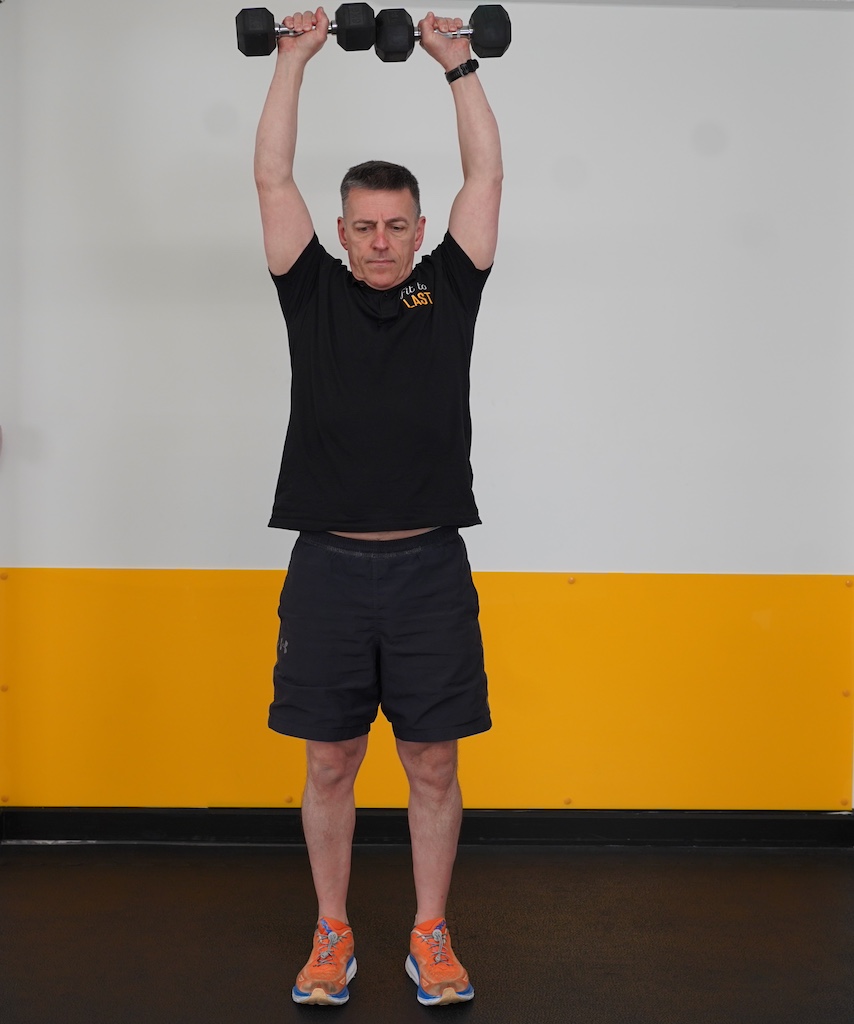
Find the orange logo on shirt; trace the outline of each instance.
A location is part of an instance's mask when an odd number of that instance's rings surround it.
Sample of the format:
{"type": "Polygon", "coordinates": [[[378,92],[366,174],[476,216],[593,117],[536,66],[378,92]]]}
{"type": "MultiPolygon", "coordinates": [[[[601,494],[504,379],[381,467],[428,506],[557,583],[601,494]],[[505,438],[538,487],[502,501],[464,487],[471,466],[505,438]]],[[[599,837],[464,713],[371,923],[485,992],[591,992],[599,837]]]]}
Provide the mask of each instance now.
{"type": "Polygon", "coordinates": [[[403,297],[404,305],[408,308],[414,308],[418,305],[432,305],[432,300],[431,293],[427,291],[415,293],[408,297],[403,297]]]}
{"type": "Polygon", "coordinates": [[[423,283],[418,283],[405,286],[400,293],[403,304],[409,309],[413,309],[419,306],[433,305],[432,295],[423,283]]]}

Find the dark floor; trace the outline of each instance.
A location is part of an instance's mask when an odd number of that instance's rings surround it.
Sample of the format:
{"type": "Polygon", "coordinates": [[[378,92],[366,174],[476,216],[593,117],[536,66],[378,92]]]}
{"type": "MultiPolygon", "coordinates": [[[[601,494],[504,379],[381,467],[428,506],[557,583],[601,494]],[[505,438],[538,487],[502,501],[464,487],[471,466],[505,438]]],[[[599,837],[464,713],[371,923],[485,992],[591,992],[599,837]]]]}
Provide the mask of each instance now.
{"type": "Polygon", "coordinates": [[[352,1024],[467,1020],[471,1024],[570,1024],[850,1024],[854,1018],[854,850],[796,850],[461,847],[448,919],[457,951],[469,969],[477,994],[471,1004],[429,1009],[420,1006],[403,968],[413,907],[408,850],[400,846],[356,848],[350,906],[359,968],[346,1007],[298,1007],[290,999],[290,987],[308,952],[314,924],[314,899],[305,854],[300,847],[2,846],[0,850],[0,1020],[5,1024],[254,1024],[331,1018],[352,1024]]]}

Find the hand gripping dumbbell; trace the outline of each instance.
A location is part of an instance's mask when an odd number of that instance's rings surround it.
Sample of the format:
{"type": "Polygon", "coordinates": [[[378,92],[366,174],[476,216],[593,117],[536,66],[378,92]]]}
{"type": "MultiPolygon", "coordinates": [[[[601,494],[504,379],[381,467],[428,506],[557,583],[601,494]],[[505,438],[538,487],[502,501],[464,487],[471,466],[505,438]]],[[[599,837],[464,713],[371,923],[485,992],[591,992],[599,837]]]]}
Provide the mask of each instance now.
{"type": "MultiPolygon", "coordinates": [[[[469,25],[452,32],[442,34],[450,38],[470,37],[472,49],[478,57],[499,57],[505,53],[511,42],[511,28],[509,15],[501,5],[483,5],[476,8],[470,19],[469,25]]],[[[402,9],[381,10],[376,19],[375,53],[384,62],[397,62],[407,60],[413,51],[416,38],[420,39],[421,34],[407,11],[402,9]]]]}
{"type": "MultiPolygon", "coordinates": [[[[247,56],[269,55],[276,47],[278,38],[282,36],[297,36],[304,33],[287,28],[276,22],[272,13],[264,8],[252,8],[239,11],[236,19],[238,49],[247,56]]],[[[347,51],[367,50],[374,44],[375,32],[375,21],[373,9],[366,3],[348,3],[340,6],[336,12],[334,21],[330,23],[329,32],[335,35],[340,46],[347,51]]]]}

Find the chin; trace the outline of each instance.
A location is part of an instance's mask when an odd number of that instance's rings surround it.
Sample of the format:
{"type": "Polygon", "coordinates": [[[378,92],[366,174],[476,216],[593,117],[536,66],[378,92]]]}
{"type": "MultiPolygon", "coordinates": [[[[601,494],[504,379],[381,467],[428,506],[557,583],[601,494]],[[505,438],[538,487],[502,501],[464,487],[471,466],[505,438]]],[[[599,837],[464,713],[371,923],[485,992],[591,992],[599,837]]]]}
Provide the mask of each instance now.
{"type": "Polygon", "coordinates": [[[386,290],[394,286],[396,282],[396,276],[392,274],[390,274],[377,277],[369,277],[365,279],[367,284],[376,290],[386,290]]]}

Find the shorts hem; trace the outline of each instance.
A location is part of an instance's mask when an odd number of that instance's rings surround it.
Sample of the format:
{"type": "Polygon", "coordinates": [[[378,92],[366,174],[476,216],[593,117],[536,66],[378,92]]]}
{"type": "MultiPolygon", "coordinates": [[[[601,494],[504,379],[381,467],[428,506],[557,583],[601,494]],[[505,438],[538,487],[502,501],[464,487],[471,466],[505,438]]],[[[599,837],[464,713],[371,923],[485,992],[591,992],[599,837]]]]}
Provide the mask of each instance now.
{"type": "Polygon", "coordinates": [[[474,723],[469,723],[463,726],[451,727],[440,729],[413,730],[404,728],[399,730],[393,727],[395,737],[406,742],[418,742],[425,743],[444,742],[461,739],[487,732],[493,727],[490,719],[474,723]]]}
{"type": "Polygon", "coordinates": [[[348,728],[332,729],[327,730],[299,727],[274,718],[270,716],[268,720],[268,727],[279,734],[293,738],[317,742],[339,742],[359,738],[370,733],[370,724],[348,728]]]}

